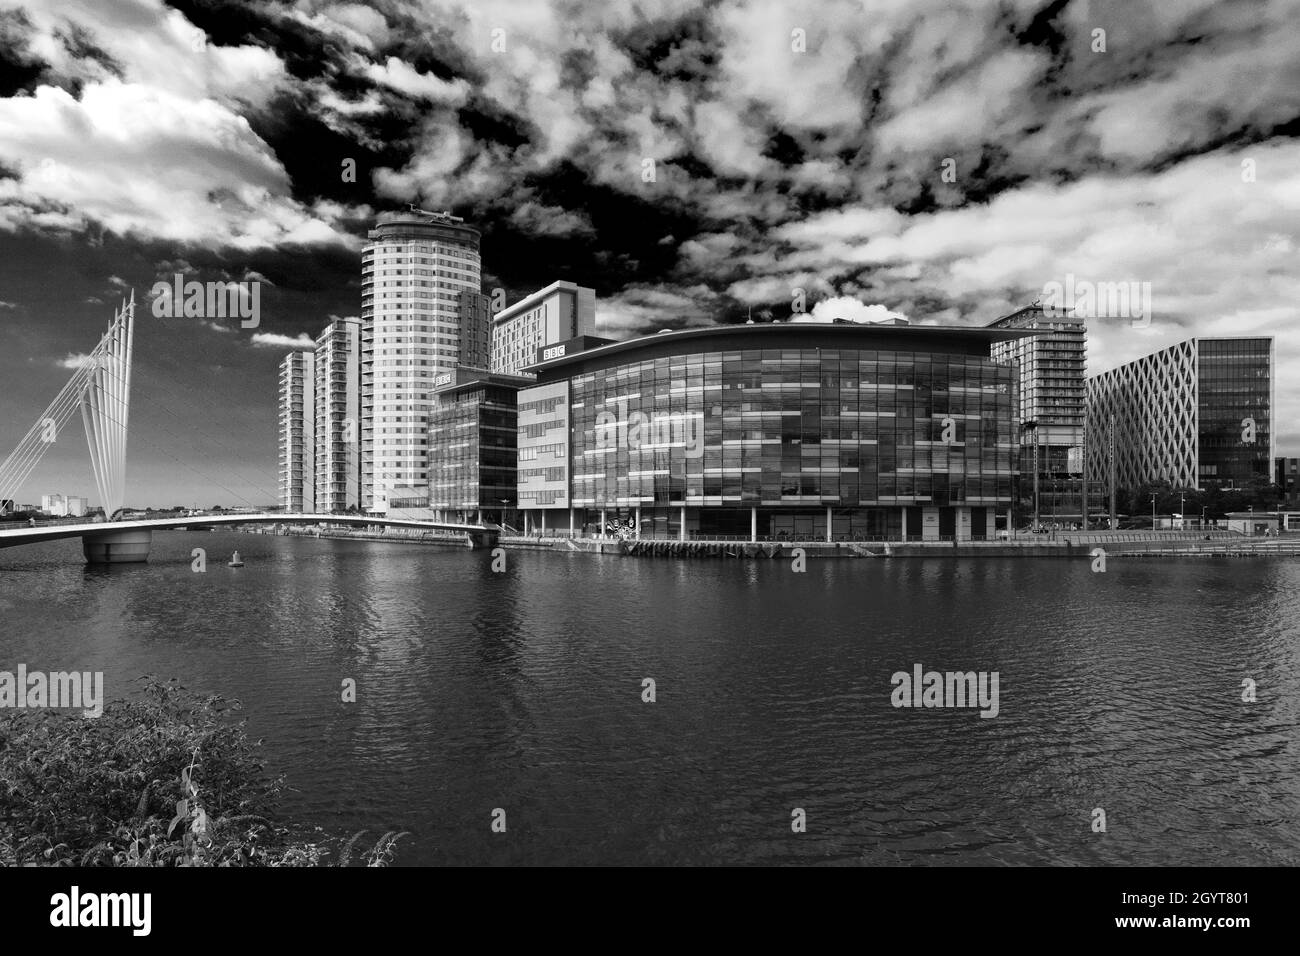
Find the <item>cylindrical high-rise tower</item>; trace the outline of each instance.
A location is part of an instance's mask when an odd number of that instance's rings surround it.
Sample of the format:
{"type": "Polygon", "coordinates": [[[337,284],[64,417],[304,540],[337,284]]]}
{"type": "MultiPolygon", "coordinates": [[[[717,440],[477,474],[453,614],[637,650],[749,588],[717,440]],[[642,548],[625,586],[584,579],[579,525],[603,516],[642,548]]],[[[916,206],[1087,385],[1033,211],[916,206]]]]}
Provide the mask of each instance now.
{"type": "Polygon", "coordinates": [[[427,498],[427,422],[436,376],[454,370],[459,358],[462,292],[481,292],[479,231],[448,213],[433,213],[411,207],[411,211],[381,215],[363,251],[361,381],[362,508],[368,511],[387,513],[390,501],[427,498]]]}

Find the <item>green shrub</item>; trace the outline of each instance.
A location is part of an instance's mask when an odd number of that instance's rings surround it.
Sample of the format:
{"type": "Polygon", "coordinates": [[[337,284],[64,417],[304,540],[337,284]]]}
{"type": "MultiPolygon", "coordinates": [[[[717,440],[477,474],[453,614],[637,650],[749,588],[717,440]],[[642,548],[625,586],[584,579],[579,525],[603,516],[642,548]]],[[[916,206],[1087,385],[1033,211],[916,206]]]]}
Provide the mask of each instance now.
{"type": "Polygon", "coordinates": [[[262,741],[250,741],[233,715],[239,705],[220,696],[197,697],[175,682],[146,678],[141,698],[114,702],[96,719],[45,710],[8,710],[0,714],[0,865],[215,866],[319,865],[328,852],[320,842],[304,842],[270,819],[282,781],[268,777],[258,751],[262,741]]]}

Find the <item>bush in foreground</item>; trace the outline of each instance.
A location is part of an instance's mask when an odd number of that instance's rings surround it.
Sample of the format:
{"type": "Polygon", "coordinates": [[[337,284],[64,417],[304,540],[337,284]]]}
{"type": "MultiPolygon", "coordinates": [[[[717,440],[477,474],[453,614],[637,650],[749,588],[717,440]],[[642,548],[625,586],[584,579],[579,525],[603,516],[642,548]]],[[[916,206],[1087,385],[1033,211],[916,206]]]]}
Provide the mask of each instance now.
{"type": "MultiPolygon", "coordinates": [[[[42,710],[10,710],[0,714],[0,865],[175,866],[321,866],[329,853],[325,842],[304,841],[270,818],[282,781],[268,777],[258,752],[262,742],[248,740],[241,722],[231,718],[240,705],[220,696],[196,697],[176,682],[144,678],[145,692],[140,699],[115,702],[97,719],[42,710]]],[[[362,859],[371,866],[387,865],[402,834],[388,833],[362,859]]],[[[347,866],[360,833],[346,844],[339,863],[347,866]]]]}

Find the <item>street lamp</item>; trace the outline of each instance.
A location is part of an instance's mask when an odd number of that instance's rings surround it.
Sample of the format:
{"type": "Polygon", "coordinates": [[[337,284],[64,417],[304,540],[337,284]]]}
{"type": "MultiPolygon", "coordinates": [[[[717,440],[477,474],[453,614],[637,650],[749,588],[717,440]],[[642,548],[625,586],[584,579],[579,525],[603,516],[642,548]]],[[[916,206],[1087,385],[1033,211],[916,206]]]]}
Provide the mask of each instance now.
{"type": "Polygon", "coordinates": [[[1036,530],[1040,524],[1039,473],[1039,449],[1037,425],[1036,420],[1023,421],[1021,427],[1022,441],[1021,445],[1023,449],[1023,437],[1026,430],[1033,429],[1033,457],[1032,461],[1033,473],[1033,519],[1032,528],[1036,530]]]}
{"type": "Polygon", "coordinates": [[[1179,514],[1180,518],[1180,530],[1185,528],[1185,493],[1180,493],[1180,510],[1179,514]]]}
{"type": "Polygon", "coordinates": [[[1152,527],[1153,533],[1156,528],[1156,495],[1154,492],[1151,496],[1152,504],[1152,527]]]}

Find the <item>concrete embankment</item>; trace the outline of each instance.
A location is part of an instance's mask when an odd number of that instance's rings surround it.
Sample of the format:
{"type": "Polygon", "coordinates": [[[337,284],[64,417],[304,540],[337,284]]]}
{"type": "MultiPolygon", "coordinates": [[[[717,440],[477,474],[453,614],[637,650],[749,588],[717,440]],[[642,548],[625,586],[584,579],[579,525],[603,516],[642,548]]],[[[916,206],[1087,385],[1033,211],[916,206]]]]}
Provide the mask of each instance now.
{"type": "Polygon", "coordinates": [[[1158,556],[1165,557],[1228,557],[1239,558],[1262,557],[1300,557],[1300,541],[1276,541],[1245,539],[1239,541],[1187,546],[1175,546],[1152,543],[1131,545],[1115,552],[1121,556],[1140,557],[1158,556]]]}
{"type": "Polygon", "coordinates": [[[688,542],[661,540],[629,540],[555,537],[503,537],[499,541],[502,547],[563,552],[598,553],[643,557],[694,558],[769,558],[789,554],[796,548],[803,548],[808,557],[862,557],[883,556],[884,545],[837,543],[761,542],[757,543],[708,541],[688,542]]]}
{"type": "MultiPolygon", "coordinates": [[[[797,548],[808,558],[829,559],[906,557],[1003,556],[1024,556],[1028,550],[1044,556],[1065,556],[1071,549],[1062,544],[1027,542],[1025,546],[974,543],[955,547],[951,542],[928,544],[905,544],[882,542],[756,542],[582,539],[559,537],[504,537],[499,541],[502,547],[565,552],[598,553],[653,558],[716,559],[769,559],[793,556],[797,548]]],[[[1079,553],[1087,553],[1087,548],[1078,548],[1079,553]]]]}
{"type": "Polygon", "coordinates": [[[1089,558],[1098,547],[1109,556],[1219,556],[1224,557],[1300,555],[1300,541],[1253,539],[1224,535],[1205,540],[1203,536],[1170,536],[1154,539],[1126,534],[1079,533],[1051,538],[1026,538],[1010,541],[926,542],[761,542],[629,540],[553,537],[502,537],[502,547],[565,552],[614,554],[637,557],[692,559],[756,559],[791,558],[797,548],[808,558],[1081,558],[1089,558]]]}

